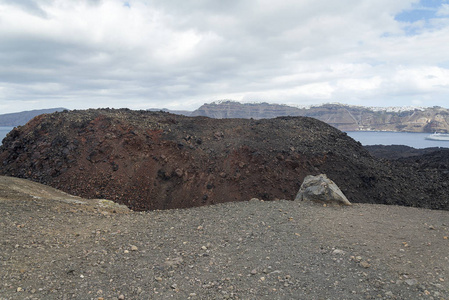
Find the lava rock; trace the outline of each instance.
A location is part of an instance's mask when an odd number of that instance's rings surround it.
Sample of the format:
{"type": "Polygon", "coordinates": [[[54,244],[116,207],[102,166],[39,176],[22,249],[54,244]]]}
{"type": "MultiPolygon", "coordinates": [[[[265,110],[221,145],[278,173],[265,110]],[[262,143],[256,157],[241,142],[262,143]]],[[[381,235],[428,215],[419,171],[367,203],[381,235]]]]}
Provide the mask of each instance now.
{"type": "Polygon", "coordinates": [[[449,174],[439,163],[423,164],[379,159],[374,157],[358,143],[344,133],[325,123],[309,117],[282,117],[258,120],[244,119],[212,119],[204,117],[187,117],[164,112],[134,111],[127,109],[92,109],[86,110],[57,112],[36,117],[26,124],[11,131],[0,146],[0,174],[29,179],[55,187],[69,193],[87,198],[102,197],[125,205],[134,210],[148,210],[182,208],[258,198],[262,200],[293,199],[306,175],[327,174],[352,202],[391,204],[449,210],[449,174]]]}

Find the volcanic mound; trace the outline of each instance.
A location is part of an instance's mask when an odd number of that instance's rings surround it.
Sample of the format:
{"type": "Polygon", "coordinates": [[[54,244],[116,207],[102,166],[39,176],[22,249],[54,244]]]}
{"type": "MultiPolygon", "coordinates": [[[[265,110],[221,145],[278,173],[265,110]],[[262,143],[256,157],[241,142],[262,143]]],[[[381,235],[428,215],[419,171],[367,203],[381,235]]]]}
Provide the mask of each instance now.
{"type": "Polygon", "coordinates": [[[188,117],[161,112],[103,109],[97,110],[67,111],[38,116],[24,126],[16,128],[4,139],[0,151],[0,174],[30,179],[82,197],[110,199],[136,210],[183,208],[223,202],[248,200],[255,197],[265,200],[293,199],[306,175],[327,174],[341,189],[351,202],[394,204],[449,210],[449,200],[448,174],[433,168],[424,168],[420,165],[390,161],[374,158],[358,143],[339,130],[315,119],[304,117],[283,117],[262,120],[242,119],[212,119],[204,117],[188,117]]]}

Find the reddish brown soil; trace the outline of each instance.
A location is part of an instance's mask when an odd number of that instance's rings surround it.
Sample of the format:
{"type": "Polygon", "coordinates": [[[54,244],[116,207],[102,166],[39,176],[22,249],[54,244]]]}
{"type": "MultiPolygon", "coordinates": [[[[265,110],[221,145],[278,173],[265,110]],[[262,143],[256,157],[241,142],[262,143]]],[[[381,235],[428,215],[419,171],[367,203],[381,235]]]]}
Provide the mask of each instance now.
{"type": "Polygon", "coordinates": [[[449,210],[449,198],[448,175],[435,169],[423,169],[413,165],[375,159],[359,144],[340,131],[318,120],[302,117],[285,117],[264,120],[195,118],[156,112],[105,109],[56,113],[37,117],[24,126],[14,130],[6,137],[0,150],[0,174],[31,179],[83,197],[110,199],[127,205],[134,210],[149,210],[197,206],[223,202],[248,200],[254,197],[266,200],[283,199],[293,199],[304,177],[309,174],[325,173],[338,184],[350,201],[406,205],[449,210]]]}

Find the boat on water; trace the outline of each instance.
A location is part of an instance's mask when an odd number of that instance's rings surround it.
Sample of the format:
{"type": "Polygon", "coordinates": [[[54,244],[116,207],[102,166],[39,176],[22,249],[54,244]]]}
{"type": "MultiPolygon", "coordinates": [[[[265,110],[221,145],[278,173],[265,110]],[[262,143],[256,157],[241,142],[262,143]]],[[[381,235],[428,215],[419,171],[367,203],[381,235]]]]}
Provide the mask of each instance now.
{"type": "Polygon", "coordinates": [[[446,141],[449,141],[449,134],[447,133],[435,133],[426,137],[427,140],[446,141]]]}

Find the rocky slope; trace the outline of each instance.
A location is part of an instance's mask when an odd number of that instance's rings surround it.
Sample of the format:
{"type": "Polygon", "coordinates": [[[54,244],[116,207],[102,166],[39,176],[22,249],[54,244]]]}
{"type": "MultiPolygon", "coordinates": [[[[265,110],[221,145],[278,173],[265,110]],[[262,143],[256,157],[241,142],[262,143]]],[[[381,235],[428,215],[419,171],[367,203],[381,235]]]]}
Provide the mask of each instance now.
{"type": "Polygon", "coordinates": [[[305,108],[298,108],[285,105],[272,104],[264,103],[244,104],[232,101],[226,101],[206,104],[190,114],[192,116],[205,116],[215,118],[252,118],[256,119],[267,118],[272,118],[280,116],[306,116],[316,118],[344,131],[372,130],[377,131],[431,132],[449,132],[449,110],[441,107],[435,107],[423,109],[415,109],[411,108],[405,109],[376,109],[359,106],[354,106],[339,104],[327,104],[305,108]]]}
{"type": "Polygon", "coordinates": [[[449,210],[449,175],[432,167],[375,159],[358,143],[342,132],[320,121],[305,117],[285,117],[261,120],[239,119],[213,119],[202,117],[188,117],[161,112],[154,112],[105,109],[63,112],[38,116],[24,126],[14,129],[4,140],[0,150],[1,174],[31,179],[83,197],[111,199],[136,210],[149,210],[198,206],[222,202],[246,200],[255,197],[265,200],[284,199],[293,199],[305,175],[324,173],[337,183],[350,201],[404,205],[449,210]]]}

